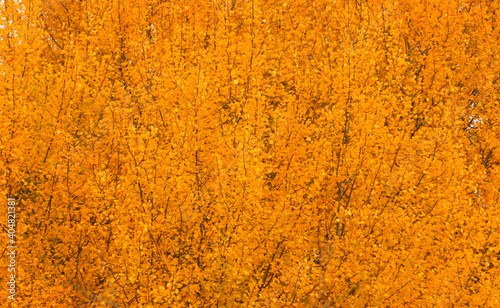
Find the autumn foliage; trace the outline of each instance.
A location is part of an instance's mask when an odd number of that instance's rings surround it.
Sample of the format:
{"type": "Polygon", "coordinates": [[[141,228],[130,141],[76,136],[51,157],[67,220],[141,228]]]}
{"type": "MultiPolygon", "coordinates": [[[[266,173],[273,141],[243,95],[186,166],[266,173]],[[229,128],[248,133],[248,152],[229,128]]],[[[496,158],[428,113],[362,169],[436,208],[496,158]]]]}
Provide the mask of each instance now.
{"type": "MultiPolygon", "coordinates": [[[[4,0],[0,8],[0,188],[3,200],[15,196],[18,200],[18,288],[14,307],[499,307],[500,293],[500,5],[499,1],[442,0],[223,0],[219,1],[109,0],[4,0]]],[[[1,254],[0,278],[5,283],[7,255],[1,254]]],[[[3,303],[7,291],[3,285],[0,291],[3,303]]],[[[8,245],[3,230],[2,245],[8,245]]]]}

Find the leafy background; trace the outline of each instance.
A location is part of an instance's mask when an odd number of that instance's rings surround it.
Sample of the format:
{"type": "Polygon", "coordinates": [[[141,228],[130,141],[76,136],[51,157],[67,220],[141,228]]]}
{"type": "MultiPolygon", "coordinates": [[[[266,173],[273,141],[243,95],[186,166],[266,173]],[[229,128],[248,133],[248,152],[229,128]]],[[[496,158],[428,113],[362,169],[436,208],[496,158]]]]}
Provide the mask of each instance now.
{"type": "MultiPolygon", "coordinates": [[[[0,75],[0,189],[5,197],[18,197],[18,251],[16,307],[430,307],[499,306],[499,121],[499,5],[497,1],[380,0],[290,1],[233,0],[229,1],[4,0],[1,8],[0,75]]],[[[2,283],[7,279],[7,267],[0,268],[2,283]]],[[[1,239],[7,245],[7,233],[1,239]]]]}

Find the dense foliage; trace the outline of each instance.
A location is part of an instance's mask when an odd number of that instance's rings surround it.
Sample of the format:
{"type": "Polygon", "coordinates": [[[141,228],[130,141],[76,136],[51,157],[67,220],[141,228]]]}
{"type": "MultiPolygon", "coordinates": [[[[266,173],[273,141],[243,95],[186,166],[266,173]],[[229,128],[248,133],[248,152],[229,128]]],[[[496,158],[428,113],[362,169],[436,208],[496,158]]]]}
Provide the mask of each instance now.
{"type": "MultiPolygon", "coordinates": [[[[442,0],[224,0],[220,1],[108,0],[4,0],[1,7],[0,56],[0,190],[5,198],[18,198],[18,287],[13,307],[483,307],[500,306],[499,151],[500,6],[498,1],[442,0]]],[[[0,267],[2,283],[9,276],[5,266],[0,267]]]]}

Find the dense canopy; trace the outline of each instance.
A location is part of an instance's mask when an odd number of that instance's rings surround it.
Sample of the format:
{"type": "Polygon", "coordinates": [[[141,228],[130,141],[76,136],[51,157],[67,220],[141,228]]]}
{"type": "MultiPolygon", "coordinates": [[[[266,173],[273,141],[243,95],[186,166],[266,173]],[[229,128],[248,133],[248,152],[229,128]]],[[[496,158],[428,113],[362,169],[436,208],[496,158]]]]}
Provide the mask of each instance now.
{"type": "MultiPolygon", "coordinates": [[[[0,190],[4,199],[17,198],[18,282],[13,307],[499,307],[500,293],[500,160],[500,5],[499,1],[443,0],[169,0],[3,0],[0,11],[0,190]]],[[[0,270],[2,282],[10,275],[3,264],[0,270]]],[[[4,231],[1,244],[8,245],[4,231]]],[[[7,298],[5,286],[0,291],[7,298]]]]}

